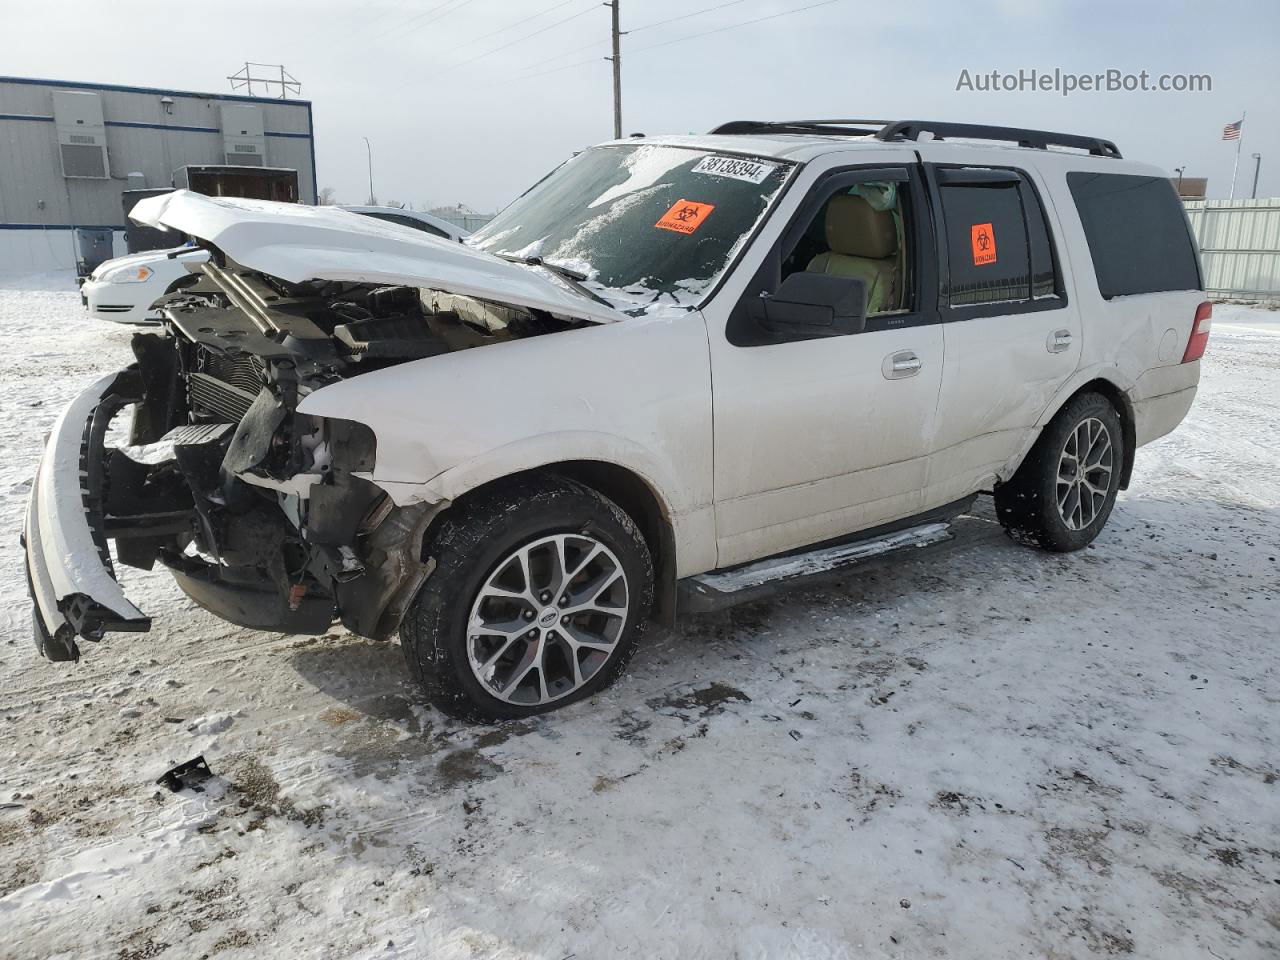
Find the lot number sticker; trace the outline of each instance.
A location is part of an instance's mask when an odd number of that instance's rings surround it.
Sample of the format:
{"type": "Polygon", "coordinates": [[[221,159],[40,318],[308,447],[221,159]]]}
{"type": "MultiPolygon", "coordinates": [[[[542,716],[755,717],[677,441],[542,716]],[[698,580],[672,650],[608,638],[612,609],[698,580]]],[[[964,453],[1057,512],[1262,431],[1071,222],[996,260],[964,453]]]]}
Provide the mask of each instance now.
{"type": "Polygon", "coordinates": [[[684,234],[692,234],[700,227],[707,217],[714,209],[714,205],[681,199],[670,208],[655,225],[655,227],[684,234]]]}
{"type": "Polygon", "coordinates": [[[971,225],[971,245],[974,265],[980,266],[996,262],[997,254],[993,228],[991,223],[971,225]]]}
{"type": "Polygon", "coordinates": [[[753,161],[740,158],[713,155],[705,157],[693,168],[691,172],[737,179],[759,185],[777,168],[777,164],[753,161]]]}

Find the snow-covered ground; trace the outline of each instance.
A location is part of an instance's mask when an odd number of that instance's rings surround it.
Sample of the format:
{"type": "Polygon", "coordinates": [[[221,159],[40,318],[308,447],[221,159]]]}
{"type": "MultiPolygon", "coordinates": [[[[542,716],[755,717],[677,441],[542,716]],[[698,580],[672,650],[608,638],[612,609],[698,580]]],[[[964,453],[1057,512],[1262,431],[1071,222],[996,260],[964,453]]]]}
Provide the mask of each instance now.
{"type": "Polygon", "coordinates": [[[477,730],[448,722],[425,706],[406,679],[397,645],[362,641],[337,630],[317,640],[236,630],[193,608],[164,575],[125,570],[126,586],[157,624],[150,635],[111,635],[75,666],[42,662],[31,643],[17,529],[42,437],[59,409],[88,379],[127,358],[129,331],[86,320],[67,275],[0,283],[0,625],[0,956],[11,958],[609,958],[1055,958],[1109,956],[1243,960],[1280,957],[1280,313],[1219,306],[1200,396],[1179,432],[1139,452],[1135,479],[1096,546],[1078,555],[1050,556],[996,538],[961,552],[912,561],[683,624],[646,645],[623,680],[603,696],[534,722],[477,730]],[[209,794],[176,796],[153,784],[167,767],[201,752],[219,776],[209,794]]]}

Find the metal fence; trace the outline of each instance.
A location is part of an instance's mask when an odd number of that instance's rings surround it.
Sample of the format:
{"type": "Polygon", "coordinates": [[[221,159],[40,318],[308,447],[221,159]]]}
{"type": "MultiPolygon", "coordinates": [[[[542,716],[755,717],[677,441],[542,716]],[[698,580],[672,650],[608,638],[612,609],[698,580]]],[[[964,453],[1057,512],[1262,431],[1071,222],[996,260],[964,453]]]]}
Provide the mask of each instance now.
{"type": "Polygon", "coordinates": [[[1225,201],[1185,201],[1187,213],[1201,251],[1207,292],[1218,298],[1273,301],[1280,300],[1280,198],[1225,201]]]}
{"type": "Polygon", "coordinates": [[[439,212],[434,214],[442,219],[462,228],[473,232],[492,220],[496,214],[460,214],[439,212]]]}

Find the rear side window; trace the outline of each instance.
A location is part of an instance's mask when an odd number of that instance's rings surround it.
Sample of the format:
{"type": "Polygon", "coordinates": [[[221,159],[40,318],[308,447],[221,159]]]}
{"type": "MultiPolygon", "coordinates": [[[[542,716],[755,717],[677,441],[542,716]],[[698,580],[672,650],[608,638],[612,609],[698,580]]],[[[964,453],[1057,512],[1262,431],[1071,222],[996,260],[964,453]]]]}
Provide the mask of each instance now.
{"type": "MultiPolygon", "coordinates": [[[[1052,244],[1039,197],[1024,175],[1010,170],[990,171],[1011,178],[1001,182],[941,183],[939,188],[947,241],[949,279],[945,301],[952,307],[1046,300],[1037,306],[1049,306],[1048,298],[1058,297],[1059,291],[1052,244]]],[[[966,170],[982,172],[983,167],[966,170]]]]}
{"type": "Polygon", "coordinates": [[[1104,298],[1166,291],[1203,289],[1199,268],[1186,217],[1172,184],[1166,178],[1132,175],[1074,172],[1067,174],[1067,182],[1083,225],[1101,294],[1104,298]]]}

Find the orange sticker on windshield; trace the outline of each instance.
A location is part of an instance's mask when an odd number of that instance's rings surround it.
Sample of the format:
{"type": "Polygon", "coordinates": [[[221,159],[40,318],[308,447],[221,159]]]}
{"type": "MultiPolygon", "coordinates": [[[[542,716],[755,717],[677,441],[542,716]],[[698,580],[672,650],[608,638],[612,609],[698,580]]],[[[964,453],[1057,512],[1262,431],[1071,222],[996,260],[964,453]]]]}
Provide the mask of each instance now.
{"type": "Polygon", "coordinates": [[[655,225],[655,227],[684,234],[692,234],[698,229],[714,209],[714,205],[705,203],[694,202],[681,199],[669,209],[655,225]]]}
{"type": "Polygon", "coordinates": [[[996,246],[993,228],[991,223],[971,225],[971,244],[974,265],[983,265],[996,262],[997,258],[996,246]]]}

